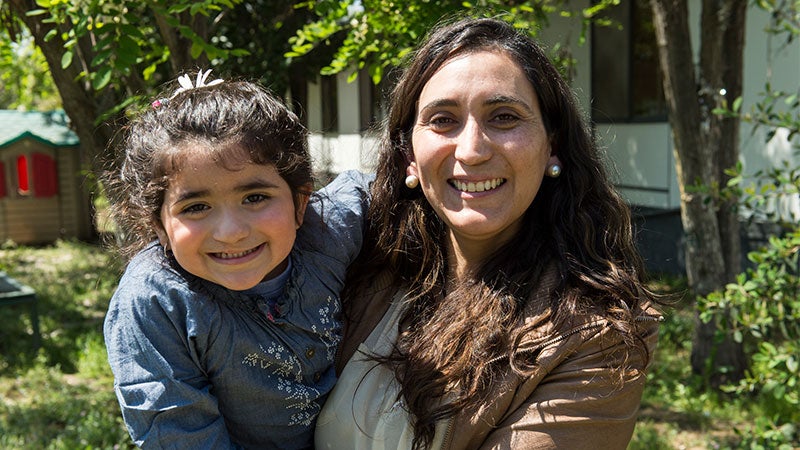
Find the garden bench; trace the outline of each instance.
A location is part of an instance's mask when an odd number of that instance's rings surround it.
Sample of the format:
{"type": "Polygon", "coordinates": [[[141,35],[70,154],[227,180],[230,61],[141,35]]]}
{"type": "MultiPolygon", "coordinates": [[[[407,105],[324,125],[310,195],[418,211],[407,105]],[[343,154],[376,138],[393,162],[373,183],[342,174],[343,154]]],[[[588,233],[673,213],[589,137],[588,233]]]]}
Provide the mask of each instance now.
{"type": "Polygon", "coordinates": [[[37,300],[35,292],[32,288],[21,283],[7,275],[5,272],[0,271],[0,306],[23,303],[29,303],[30,307],[31,321],[33,333],[33,343],[34,351],[40,346],[40,335],[37,306],[37,300]]]}

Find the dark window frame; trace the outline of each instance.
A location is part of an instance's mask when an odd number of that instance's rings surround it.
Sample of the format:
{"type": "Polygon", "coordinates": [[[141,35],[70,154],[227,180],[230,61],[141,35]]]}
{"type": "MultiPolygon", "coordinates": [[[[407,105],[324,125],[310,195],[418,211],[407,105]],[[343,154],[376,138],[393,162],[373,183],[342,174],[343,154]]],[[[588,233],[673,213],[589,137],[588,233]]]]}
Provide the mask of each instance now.
{"type": "Polygon", "coordinates": [[[593,24],[591,28],[592,39],[591,50],[591,66],[592,118],[595,123],[660,123],[668,121],[668,112],[664,97],[654,31],[652,27],[652,14],[646,0],[625,0],[605,11],[605,17],[611,19],[613,24],[609,26],[593,24]],[[622,76],[621,80],[606,77],[622,76]],[[644,96],[637,92],[637,88],[644,91],[644,96]],[[616,75],[612,72],[620,68],[616,75]],[[624,103],[619,104],[619,98],[624,103]],[[624,49],[621,53],[619,47],[624,49]]]}

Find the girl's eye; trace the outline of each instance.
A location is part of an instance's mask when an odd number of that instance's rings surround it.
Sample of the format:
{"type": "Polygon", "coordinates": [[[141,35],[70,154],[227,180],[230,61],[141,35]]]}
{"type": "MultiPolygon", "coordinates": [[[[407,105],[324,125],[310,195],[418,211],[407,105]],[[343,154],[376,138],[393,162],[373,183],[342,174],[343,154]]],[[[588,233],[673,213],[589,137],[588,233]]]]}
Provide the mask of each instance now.
{"type": "Polygon", "coordinates": [[[208,206],[204,204],[192,204],[183,208],[181,211],[182,214],[198,214],[207,210],[208,206]]]}
{"type": "Polygon", "coordinates": [[[267,195],[261,194],[250,194],[245,197],[244,202],[245,203],[257,203],[265,201],[269,198],[267,195]]]}

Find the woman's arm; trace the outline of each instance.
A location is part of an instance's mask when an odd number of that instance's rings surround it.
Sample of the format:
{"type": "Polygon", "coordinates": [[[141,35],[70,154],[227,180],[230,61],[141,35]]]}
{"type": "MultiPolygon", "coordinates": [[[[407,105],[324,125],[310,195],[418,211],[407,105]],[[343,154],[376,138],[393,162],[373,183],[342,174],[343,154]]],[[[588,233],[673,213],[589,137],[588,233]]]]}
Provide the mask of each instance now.
{"type": "MultiPolygon", "coordinates": [[[[568,350],[569,344],[561,348],[572,353],[553,368],[540,380],[521,384],[515,396],[518,406],[512,403],[512,410],[487,437],[481,448],[548,449],[583,448],[624,450],[628,446],[636,421],[646,376],[640,369],[621,383],[617,367],[623,364],[641,369],[646,365],[637,351],[631,352],[626,360],[627,349],[624,343],[614,337],[608,327],[587,340],[580,336],[578,348],[568,350]]],[[[644,338],[651,355],[655,349],[658,330],[657,321],[646,325],[644,338]]]]}

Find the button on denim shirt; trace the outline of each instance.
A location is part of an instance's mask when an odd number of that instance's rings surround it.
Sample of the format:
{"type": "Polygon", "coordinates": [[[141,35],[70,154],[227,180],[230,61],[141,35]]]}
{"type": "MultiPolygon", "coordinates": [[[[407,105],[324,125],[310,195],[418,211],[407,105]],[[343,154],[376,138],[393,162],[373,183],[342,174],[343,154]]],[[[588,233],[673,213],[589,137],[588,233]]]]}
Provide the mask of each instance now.
{"type": "Polygon", "coordinates": [[[115,377],[115,389],[127,428],[136,444],[144,448],[219,449],[231,448],[312,448],[314,424],[323,402],[335,383],[334,354],[341,337],[340,298],[346,270],[361,248],[369,177],[356,172],[346,172],[313,196],[290,256],[291,272],[283,296],[272,306],[264,299],[229,290],[183,271],[172,258],[165,258],[162,247],[155,242],[131,260],[110,303],[104,329],[110,364],[115,377]]]}

